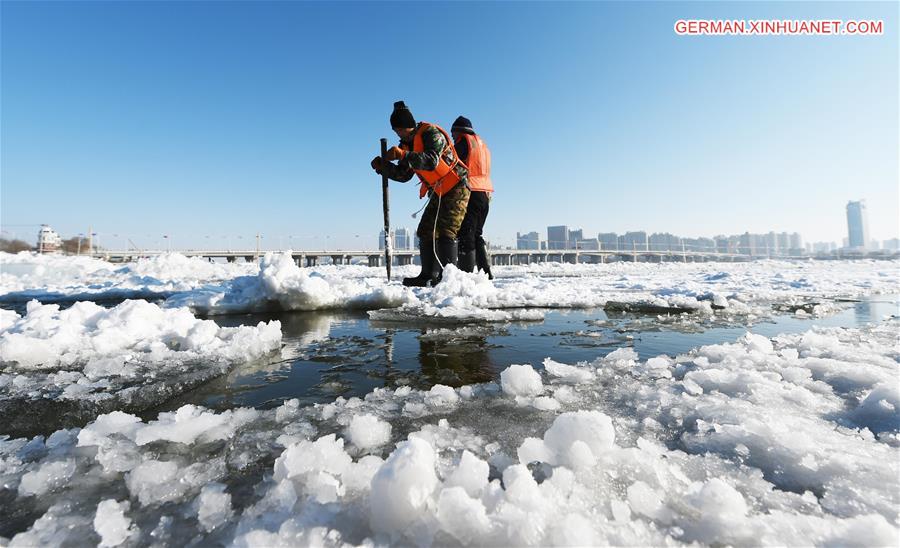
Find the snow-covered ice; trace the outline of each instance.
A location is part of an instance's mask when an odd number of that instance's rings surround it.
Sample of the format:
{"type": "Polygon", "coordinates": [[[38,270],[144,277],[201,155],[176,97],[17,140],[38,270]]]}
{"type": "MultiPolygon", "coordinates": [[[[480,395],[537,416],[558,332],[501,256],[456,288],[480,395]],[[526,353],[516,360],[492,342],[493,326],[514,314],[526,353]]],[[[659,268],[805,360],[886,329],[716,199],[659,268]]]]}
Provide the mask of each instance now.
{"type": "Polygon", "coordinates": [[[376,270],[358,266],[330,266],[308,269],[297,266],[289,253],[267,253],[260,261],[258,274],[238,277],[219,285],[209,285],[199,289],[173,295],[167,301],[168,306],[187,307],[201,314],[221,314],[282,310],[371,309],[399,306],[412,298],[411,290],[401,286],[388,284],[383,276],[376,276],[376,270]]]}
{"type": "Polygon", "coordinates": [[[129,502],[118,503],[113,499],[108,499],[99,503],[97,509],[97,513],[94,519],[94,526],[96,533],[100,536],[101,540],[99,546],[104,547],[118,546],[127,540],[134,531],[130,526],[132,521],[124,515],[129,508],[129,502]]]}
{"type": "MultiPolygon", "coordinates": [[[[753,319],[771,314],[774,306],[801,313],[824,314],[834,310],[831,299],[897,292],[900,287],[900,264],[896,261],[758,261],[743,263],[673,263],[549,264],[497,267],[493,282],[480,273],[466,274],[452,267],[446,268],[443,281],[435,288],[403,288],[396,281],[388,285],[381,269],[357,266],[298,267],[288,254],[269,254],[260,261],[260,273],[176,294],[168,298],[167,305],[188,307],[200,314],[220,314],[275,310],[366,309],[373,320],[449,323],[541,320],[540,308],[583,308],[602,307],[614,303],[653,310],[686,310],[710,316],[717,309],[721,314],[753,319]]],[[[395,277],[415,275],[418,266],[397,267],[395,277]]]]}
{"type": "Polygon", "coordinates": [[[900,261],[792,261],[764,260],[734,263],[638,263],[578,264],[540,263],[517,266],[496,266],[493,282],[481,274],[467,274],[448,267],[443,282],[433,289],[402,288],[398,278],[417,274],[418,266],[395,267],[395,280],[388,285],[382,268],[353,265],[300,268],[289,253],[269,253],[256,264],[217,264],[173,253],[122,265],[80,257],[0,254],[0,300],[23,302],[33,298],[45,301],[167,297],[166,307],[187,307],[199,314],[223,314],[292,310],[356,309],[372,310],[373,320],[442,322],[536,320],[541,318],[540,308],[587,308],[621,304],[656,310],[692,310],[702,314],[720,313],[753,318],[771,313],[774,306],[801,314],[823,314],[834,308],[828,300],[882,293],[896,293],[900,287],[900,261]]]}
{"type": "Polygon", "coordinates": [[[857,329],[819,328],[769,339],[751,332],[733,342],[699,347],[685,354],[640,360],[631,348],[622,348],[592,362],[565,364],[548,359],[542,368],[511,364],[497,383],[419,391],[408,388],[377,389],[366,396],[303,408],[295,399],[274,410],[238,409],[217,413],[190,405],[147,422],[121,411],[102,415],[82,429],[61,430],[48,437],[0,440],[0,496],[6,512],[36,517],[29,527],[8,539],[11,546],[70,543],[217,544],[238,546],[311,545],[629,545],[896,545],[900,536],[900,411],[897,407],[898,321],[857,329]],[[555,402],[555,407],[537,404],[541,398],[555,402]]]}
{"type": "Polygon", "coordinates": [[[28,303],[25,316],[6,310],[0,314],[0,416],[7,425],[3,432],[21,431],[51,415],[95,416],[102,410],[125,409],[140,410],[227,371],[231,366],[265,358],[280,348],[282,335],[279,321],[261,322],[256,326],[220,327],[212,321],[197,319],[188,309],[166,308],[140,300],[129,300],[109,309],[90,302],[78,302],[62,311],[58,304],[28,303]]]}
{"type": "Polygon", "coordinates": [[[199,257],[189,258],[177,253],[170,253],[127,263],[118,264],[83,256],[68,256],[23,252],[16,254],[0,252],[0,302],[25,302],[35,299],[45,302],[73,302],[79,300],[163,298],[176,292],[192,290],[208,283],[214,283],[257,272],[259,267],[254,263],[212,263],[199,257]]]}

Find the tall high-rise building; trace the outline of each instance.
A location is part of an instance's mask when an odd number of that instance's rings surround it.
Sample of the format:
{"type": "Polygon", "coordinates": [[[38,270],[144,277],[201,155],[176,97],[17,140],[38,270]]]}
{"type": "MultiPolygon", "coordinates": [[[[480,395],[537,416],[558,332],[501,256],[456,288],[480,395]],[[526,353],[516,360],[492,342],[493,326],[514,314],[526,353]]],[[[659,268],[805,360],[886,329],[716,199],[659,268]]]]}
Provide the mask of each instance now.
{"type": "Polygon", "coordinates": [[[869,241],[869,232],[865,200],[847,202],[846,210],[848,229],[848,246],[851,248],[865,248],[869,241]]]}
{"type": "Polygon", "coordinates": [[[538,232],[535,231],[524,234],[517,232],[517,249],[522,250],[539,250],[541,247],[540,237],[538,232]]]}
{"type": "Polygon", "coordinates": [[[551,250],[558,249],[567,249],[568,245],[568,228],[565,224],[560,226],[547,226],[547,249],[551,250]]]}

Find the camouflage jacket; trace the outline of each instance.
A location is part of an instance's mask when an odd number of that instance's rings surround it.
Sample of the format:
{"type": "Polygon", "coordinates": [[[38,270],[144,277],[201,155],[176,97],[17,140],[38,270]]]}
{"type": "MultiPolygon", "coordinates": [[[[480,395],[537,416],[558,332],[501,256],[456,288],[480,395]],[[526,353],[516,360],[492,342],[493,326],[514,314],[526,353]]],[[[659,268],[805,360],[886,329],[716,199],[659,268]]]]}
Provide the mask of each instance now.
{"type": "MultiPolygon", "coordinates": [[[[413,152],[413,136],[407,141],[401,140],[400,147],[408,151],[404,158],[396,164],[388,162],[386,172],[388,177],[396,181],[405,182],[410,180],[414,174],[414,170],[432,170],[438,165],[438,159],[443,151],[444,161],[450,164],[455,160],[455,151],[453,147],[447,147],[447,141],[442,132],[433,126],[423,129],[421,122],[415,132],[423,131],[422,137],[424,148],[424,152],[413,152]]],[[[454,168],[462,183],[468,186],[468,170],[462,162],[458,162],[454,168]]]]}

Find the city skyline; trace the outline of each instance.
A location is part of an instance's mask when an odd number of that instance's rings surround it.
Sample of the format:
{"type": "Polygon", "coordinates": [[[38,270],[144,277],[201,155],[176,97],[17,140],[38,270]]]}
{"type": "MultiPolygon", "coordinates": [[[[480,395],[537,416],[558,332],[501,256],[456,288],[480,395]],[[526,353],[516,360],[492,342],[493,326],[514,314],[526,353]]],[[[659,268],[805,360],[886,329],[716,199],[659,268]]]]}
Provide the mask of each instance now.
{"type": "MultiPolygon", "coordinates": [[[[854,228],[850,213],[851,207],[862,203],[851,201],[847,205],[847,234],[840,243],[833,241],[805,241],[800,233],[779,232],[718,234],[713,236],[685,236],[668,232],[628,231],[620,235],[614,232],[598,232],[596,237],[582,228],[570,228],[566,225],[546,226],[548,237],[552,229],[565,229],[566,239],[563,245],[549,246],[551,240],[534,231],[526,233],[517,232],[514,246],[488,241],[493,249],[543,250],[578,249],[587,250],[651,250],[715,250],[725,253],[743,252],[756,255],[758,249],[771,254],[795,255],[802,251],[808,254],[825,253],[843,249],[900,251],[900,238],[877,239],[869,238],[865,246],[851,245],[851,234],[854,228]]],[[[90,239],[86,233],[74,235],[61,235],[66,241],[81,238],[85,249],[89,246],[98,249],[114,250],[139,249],[155,250],[230,249],[254,250],[258,244],[261,251],[293,249],[298,250],[384,250],[384,229],[378,232],[376,245],[368,245],[356,238],[360,245],[352,247],[328,247],[328,237],[325,246],[300,247],[292,245],[301,241],[290,236],[277,237],[278,245],[263,244],[263,236],[259,234],[259,242],[253,237],[221,237],[228,245],[210,245],[193,248],[173,246],[170,236],[162,235],[163,246],[135,246],[132,241],[126,246],[112,246],[101,243],[100,235],[95,231],[90,239]]],[[[418,236],[408,227],[391,228],[392,250],[418,250],[418,236]]],[[[19,240],[29,244],[34,240],[40,241],[40,234],[47,230],[55,233],[48,224],[41,224],[36,238],[22,237],[5,230],[0,239],[8,241],[19,240]]],[[[865,214],[861,223],[865,224],[865,214]]]]}
{"type": "MultiPolygon", "coordinates": [[[[615,232],[597,232],[597,237],[585,237],[583,227],[569,229],[569,225],[551,225],[546,227],[547,238],[543,238],[536,230],[526,233],[517,232],[512,245],[486,238],[492,248],[532,250],[545,249],[626,250],[640,246],[650,250],[675,249],[682,247],[701,249],[716,248],[723,252],[740,248],[747,250],[761,249],[813,253],[834,251],[839,249],[900,250],[900,238],[873,239],[868,228],[868,218],[865,200],[849,200],[845,207],[847,234],[841,241],[804,241],[799,232],[771,231],[760,233],[745,232],[728,234],[722,233],[710,236],[694,236],[676,235],[666,231],[629,230],[621,235],[615,232]]],[[[362,242],[358,234],[353,241],[361,245],[342,247],[328,247],[336,242],[327,235],[323,237],[324,245],[303,247],[303,236],[279,235],[262,244],[263,234],[256,233],[256,244],[260,250],[307,249],[362,250],[375,249],[362,242]],[[278,239],[278,246],[269,242],[278,239]]],[[[409,227],[393,227],[391,231],[393,250],[418,249],[418,236],[409,227]]],[[[100,234],[90,231],[65,238],[96,239],[98,248],[111,249],[151,249],[155,246],[137,246],[129,235],[112,234],[113,241],[125,239],[129,245],[99,245],[100,234]]],[[[253,249],[253,246],[231,245],[244,239],[242,235],[226,236],[220,237],[226,245],[211,245],[210,238],[206,237],[208,245],[184,249],[253,249]]],[[[20,239],[15,231],[1,230],[0,239],[30,241],[27,237],[20,239]]],[[[384,228],[377,235],[377,250],[384,251],[384,228]]],[[[162,235],[166,250],[172,248],[172,236],[162,235]]],[[[157,236],[155,249],[163,249],[157,236]]],[[[41,230],[50,225],[40,224],[41,230]]]]}
{"type": "Polygon", "coordinates": [[[582,228],[570,229],[566,224],[546,227],[547,238],[541,238],[539,232],[517,233],[516,249],[525,250],[545,250],[549,251],[566,249],[628,251],[636,250],[641,251],[717,251],[723,253],[734,253],[740,250],[748,254],[772,254],[797,255],[809,249],[809,245],[804,245],[802,237],[799,233],[777,232],[772,231],[762,234],[745,232],[740,234],[722,234],[711,237],[688,237],[665,232],[630,231],[620,235],[614,232],[599,232],[596,237],[586,236],[582,228]]]}

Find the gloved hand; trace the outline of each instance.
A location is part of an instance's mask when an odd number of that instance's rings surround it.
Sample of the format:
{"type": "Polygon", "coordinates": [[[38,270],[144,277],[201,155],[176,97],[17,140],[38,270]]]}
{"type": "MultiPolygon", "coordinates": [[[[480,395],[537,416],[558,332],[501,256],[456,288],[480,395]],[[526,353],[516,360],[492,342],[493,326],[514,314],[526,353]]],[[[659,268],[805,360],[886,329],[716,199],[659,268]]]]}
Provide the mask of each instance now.
{"type": "Polygon", "coordinates": [[[382,166],[382,158],[379,156],[375,156],[371,162],[371,166],[376,172],[380,174],[382,166]]]}
{"type": "Polygon", "coordinates": [[[405,155],[406,151],[397,146],[394,146],[387,150],[385,157],[387,161],[401,160],[405,155]]]}

